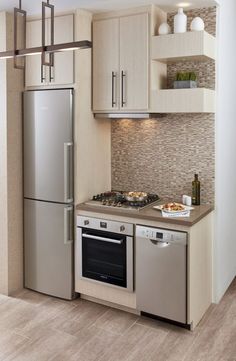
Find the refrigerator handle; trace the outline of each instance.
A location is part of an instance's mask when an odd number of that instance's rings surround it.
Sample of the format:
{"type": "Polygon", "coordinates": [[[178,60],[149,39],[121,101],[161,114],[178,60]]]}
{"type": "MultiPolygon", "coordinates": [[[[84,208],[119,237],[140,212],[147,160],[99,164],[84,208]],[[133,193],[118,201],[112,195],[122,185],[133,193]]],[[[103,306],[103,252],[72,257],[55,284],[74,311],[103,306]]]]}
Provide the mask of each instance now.
{"type": "Polygon", "coordinates": [[[72,244],[73,242],[73,236],[72,232],[73,226],[72,228],[73,220],[73,207],[71,206],[69,207],[65,207],[64,210],[64,244],[67,245],[72,244]]]}
{"type": "Polygon", "coordinates": [[[73,197],[71,197],[73,185],[72,180],[72,169],[73,163],[72,165],[73,156],[72,151],[73,147],[73,143],[69,142],[70,143],[64,143],[64,201],[67,203],[72,203],[73,201],[73,197]]]}

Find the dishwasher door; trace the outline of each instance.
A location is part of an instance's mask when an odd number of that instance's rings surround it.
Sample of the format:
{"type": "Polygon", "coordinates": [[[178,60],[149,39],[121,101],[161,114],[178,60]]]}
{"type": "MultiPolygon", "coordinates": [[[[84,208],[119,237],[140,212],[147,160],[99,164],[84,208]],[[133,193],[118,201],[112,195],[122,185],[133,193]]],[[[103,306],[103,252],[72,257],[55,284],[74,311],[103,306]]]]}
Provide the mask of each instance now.
{"type": "Polygon", "coordinates": [[[138,226],[136,228],[136,283],[137,305],[138,310],[144,312],[164,318],[185,324],[187,323],[187,233],[172,231],[148,227],[138,226]]]}

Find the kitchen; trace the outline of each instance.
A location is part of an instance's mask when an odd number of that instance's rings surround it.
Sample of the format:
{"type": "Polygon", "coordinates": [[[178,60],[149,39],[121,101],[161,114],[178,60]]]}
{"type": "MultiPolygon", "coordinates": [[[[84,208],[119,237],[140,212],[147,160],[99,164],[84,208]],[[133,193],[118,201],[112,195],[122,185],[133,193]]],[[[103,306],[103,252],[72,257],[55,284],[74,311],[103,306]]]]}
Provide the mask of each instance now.
{"type": "MultiPolygon", "coordinates": [[[[158,10],[158,5],[140,7],[139,2],[122,9],[113,4],[110,9],[106,6],[94,15],[88,10],[73,10],[80,7],[71,4],[73,11],[64,5],[64,13],[55,20],[55,37],[58,43],[93,40],[92,49],[79,49],[74,55],[70,52],[55,54],[55,69],[42,68],[40,55],[26,57],[26,89],[23,88],[22,71],[1,63],[1,73],[7,81],[1,85],[1,107],[6,110],[2,126],[6,126],[1,133],[3,178],[1,186],[2,202],[1,293],[11,295],[23,286],[23,250],[22,223],[23,196],[32,200],[33,195],[22,194],[21,139],[21,97],[24,89],[33,97],[36,110],[40,95],[48,88],[50,94],[60,92],[54,88],[63,88],[66,95],[73,87],[74,115],[74,204],[78,205],[75,214],[75,289],[82,297],[75,302],[79,318],[80,307],[88,307],[93,318],[94,312],[91,301],[101,318],[90,330],[97,327],[105,332],[114,330],[108,314],[113,314],[118,328],[128,319],[138,330],[141,322],[153,322],[142,318],[137,322],[139,311],[176,322],[193,330],[193,336],[204,331],[204,326],[197,326],[211,304],[219,301],[235,276],[235,258],[233,232],[233,221],[229,215],[234,213],[234,205],[231,200],[234,189],[234,174],[228,160],[229,150],[232,158],[234,143],[232,139],[234,124],[229,120],[227,129],[220,119],[230,119],[232,93],[225,89],[222,73],[233,69],[228,66],[222,67],[221,52],[229,52],[229,45],[223,36],[225,29],[222,25],[229,13],[230,5],[216,9],[213,2],[203,9],[197,0],[195,6],[184,10],[190,20],[198,15],[204,19],[205,31],[213,37],[201,40],[206,41],[208,45],[194,62],[185,59],[186,65],[181,61],[181,53],[173,63],[162,59],[173,56],[164,45],[166,37],[158,35],[159,22],[167,21],[171,26],[177,10],[176,3],[168,11],[158,10]],[[114,189],[119,191],[140,190],[161,198],[160,204],[170,199],[180,201],[182,194],[191,195],[191,184],[195,172],[199,173],[201,184],[201,207],[195,206],[190,218],[162,218],[160,211],[152,209],[152,205],[142,210],[129,210],[101,204],[97,200],[91,201],[93,197],[114,189]],[[92,270],[82,268],[83,255],[101,245],[95,237],[110,238],[111,232],[113,241],[119,242],[103,248],[109,251],[121,245],[128,244],[122,258],[122,267],[127,266],[125,274],[134,277],[127,278],[125,287],[98,282],[83,274],[92,270]],[[198,74],[199,89],[193,89],[195,98],[186,90],[184,102],[180,99],[182,91],[170,89],[177,71],[186,71],[194,71],[198,74]],[[170,255],[159,262],[156,277],[153,281],[152,263],[145,260],[149,267],[143,267],[143,262],[147,249],[139,248],[150,243],[153,247],[170,255]],[[164,300],[153,292],[152,281],[159,283],[162,270],[167,278],[166,296],[162,285],[164,300]],[[180,299],[177,315],[170,315],[170,305],[165,314],[164,305],[179,295],[180,299]],[[69,17],[74,12],[74,38],[69,37],[71,21],[64,19],[68,38],[64,29],[60,33],[60,19],[69,17]],[[150,29],[150,33],[139,37],[139,44],[128,49],[135,30],[150,29]],[[222,16],[217,39],[217,66],[211,49],[216,33],[217,16],[222,16]],[[178,236],[180,231],[188,237],[179,245],[169,246],[172,237],[178,236]],[[141,76],[135,79],[136,67],[140,65],[136,52],[142,48],[145,58],[137,72],[141,76]],[[176,254],[179,258],[178,272],[167,272],[174,260],[178,263],[176,254]],[[152,39],[152,55],[147,50],[147,38],[152,39]],[[157,247],[163,236],[167,247],[161,248],[157,247]],[[74,84],[71,79],[71,60],[74,65],[74,84]],[[108,32],[101,24],[112,22],[108,32]],[[130,243],[133,247],[135,258],[130,257],[130,243]],[[91,22],[98,29],[91,35],[91,22]],[[150,82],[146,75],[145,66],[150,70],[150,82]],[[147,232],[156,230],[156,234],[143,233],[143,226],[147,232]],[[150,28],[146,26],[149,18],[153,19],[150,28]],[[126,18],[134,16],[132,26],[126,18]],[[110,56],[112,46],[116,47],[116,52],[110,56]],[[218,100],[215,108],[213,99],[216,94],[218,100]],[[119,35],[119,23],[123,21],[122,30],[119,35]],[[179,281],[178,293],[173,286],[179,281]],[[57,68],[63,66],[64,72],[57,72],[57,68]],[[158,53],[162,44],[164,55],[158,53]],[[175,91],[176,102],[170,98],[175,91]],[[108,319],[101,312],[106,309],[108,319]],[[130,68],[130,57],[135,69],[130,68]],[[141,299],[147,293],[153,296],[141,299]],[[229,210],[224,207],[225,202],[230,206],[229,210]],[[167,79],[167,91],[163,82],[167,79]],[[83,244],[89,247],[83,252],[83,244]],[[136,97],[131,96],[136,88],[136,97]],[[145,242],[150,238],[155,243],[145,242]],[[182,284],[187,277],[187,286],[182,284]],[[149,302],[153,297],[157,297],[154,302],[149,302]],[[130,101],[133,105],[123,104],[130,101]],[[104,76],[104,82],[98,77],[104,76]]],[[[56,251],[52,259],[34,251],[24,262],[33,261],[24,277],[26,283],[27,273],[32,277],[37,263],[37,276],[55,260],[56,251]]],[[[29,18],[27,47],[40,46],[41,38],[38,34],[39,16],[29,18]]],[[[43,275],[43,287],[56,281],[43,275]]],[[[50,295],[50,291],[45,291],[24,283],[26,287],[50,295]]],[[[43,295],[31,296],[35,301],[44,304],[43,295]]],[[[54,106],[49,96],[44,96],[48,107],[54,106]]],[[[54,328],[63,325],[55,319],[51,319],[54,328]]],[[[53,172],[44,171],[44,178],[53,176],[53,172]]],[[[159,320],[154,325],[150,332],[157,327],[163,327],[159,320]]],[[[60,235],[63,244],[65,235],[63,228],[60,235]]],[[[47,242],[47,238],[40,238],[40,245],[47,242]]],[[[12,49],[11,39],[5,49],[12,49]]],[[[46,200],[36,195],[35,201],[46,200]]],[[[69,150],[67,159],[70,164],[71,154],[69,150]]],[[[128,355],[112,359],[127,359],[128,355]]],[[[67,139],[62,143],[72,143],[71,139],[67,139]]],[[[107,333],[113,343],[112,332],[107,333]]],[[[61,159],[65,156],[63,144],[61,159]]],[[[179,42],[177,50],[183,51],[179,42]]],[[[44,231],[49,225],[39,227],[44,231]]],[[[68,232],[68,242],[73,238],[68,232]]],[[[50,215],[43,220],[50,222],[50,215]]],[[[31,293],[25,293],[25,298],[30,297],[31,293]]],[[[54,306],[61,305],[59,299],[54,306]]],[[[4,14],[1,23],[4,28],[4,14]]],[[[34,215],[31,208],[29,217],[34,215]]],[[[110,196],[114,203],[114,193],[110,196]]],[[[28,103],[25,99],[24,110],[28,103]]]]}

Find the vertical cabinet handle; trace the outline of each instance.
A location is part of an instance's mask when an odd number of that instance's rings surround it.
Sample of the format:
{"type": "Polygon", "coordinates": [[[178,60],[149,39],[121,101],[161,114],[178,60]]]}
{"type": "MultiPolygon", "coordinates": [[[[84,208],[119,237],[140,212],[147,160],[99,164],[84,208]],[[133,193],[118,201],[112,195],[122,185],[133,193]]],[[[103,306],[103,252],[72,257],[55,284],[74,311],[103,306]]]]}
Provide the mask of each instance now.
{"type": "Polygon", "coordinates": [[[73,207],[71,206],[69,207],[65,207],[64,210],[64,244],[67,245],[73,243],[73,233],[72,235],[73,229],[73,207]]]}
{"type": "Polygon", "coordinates": [[[51,66],[49,68],[49,75],[50,81],[51,83],[54,79],[54,77],[53,72],[54,68],[55,67],[51,66]]]}
{"type": "Polygon", "coordinates": [[[115,95],[115,91],[116,87],[115,89],[116,84],[115,79],[116,81],[117,76],[115,72],[112,72],[112,107],[115,107],[116,105],[115,95]]]}
{"type": "Polygon", "coordinates": [[[64,199],[66,203],[70,203],[73,202],[72,192],[73,190],[73,176],[72,172],[73,166],[73,151],[72,153],[73,147],[73,143],[68,142],[70,143],[64,143],[64,199]]]}
{"type": "Polygon", "coordinates": [[[121,106],[124,107],[126,103],[124,99],[124,90],[125,80],[126,74],[122,69],[121,76],[121,106]]]}
{"type": "Polygon", "coordinates": [[[44,74],[44,65],[41,65],[41,83],[45,83],[43,82],[47,79],[46,78],[44,74]]]}

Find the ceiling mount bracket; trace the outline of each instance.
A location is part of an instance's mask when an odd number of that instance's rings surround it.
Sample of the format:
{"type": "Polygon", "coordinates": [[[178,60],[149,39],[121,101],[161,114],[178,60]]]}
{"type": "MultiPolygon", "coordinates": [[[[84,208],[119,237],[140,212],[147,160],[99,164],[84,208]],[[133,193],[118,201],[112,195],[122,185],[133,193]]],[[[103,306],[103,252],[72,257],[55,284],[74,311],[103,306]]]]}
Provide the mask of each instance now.
{"type": "Polygon", "coordinates": [[[24,57],[23,64],[23,65],[17,63],[17,54],[18,44],[17,46],[18,40],[18,15],[20,15],[23,19],[23,47],[25,50],[26,46],[26,24],[27,12],[24,10],[22,10],[22,2],[23,1],[19,0],[19,8],[14,8],[14,68],[24,70],[25,68],[25,59],[24,57]]]}

